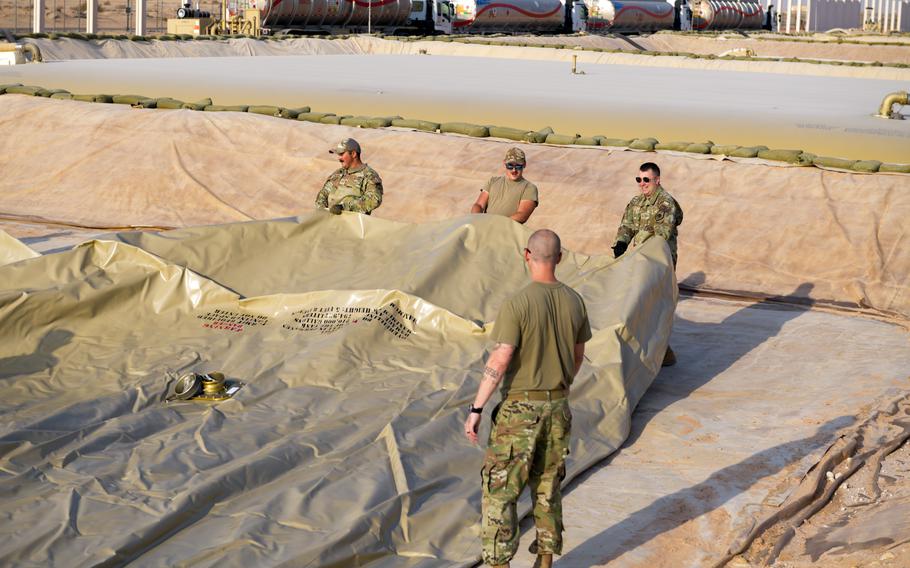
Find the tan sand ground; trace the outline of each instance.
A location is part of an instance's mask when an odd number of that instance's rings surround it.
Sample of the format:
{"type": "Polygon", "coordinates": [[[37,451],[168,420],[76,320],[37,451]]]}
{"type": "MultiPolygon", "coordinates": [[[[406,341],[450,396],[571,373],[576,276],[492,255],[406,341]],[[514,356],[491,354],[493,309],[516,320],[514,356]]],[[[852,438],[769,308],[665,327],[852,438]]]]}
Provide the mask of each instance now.
{"type": "MultiPolygon", "coordinates": [[[[50,222],[91,228],[174,227],[289,216],[309,209],[322,182],[336,164],[326,150],[336,139],[355,135],[364,146],[364,158],[382,174],[387,194],[377,216],[404,221],[434,220],[469,211],[480,185],[501,167],[502,155],[512,142],[400,131],[368,130],[291,121],[247,114],[138,110],[127,107],[6,95],[0,97],[0,169],[0,215],[9,220],[50,222]]],[[[910,253],[904,243],[910,210],[910,178],[906,175],[867,175],[696,158],[668,153],[613,152],[605,148],[560,147],[524,145],[530,161],[526,176],[540,186],[541,202],[529,225],[557,229],[570,249],[595,254],[609,251],[624,204],[638,191],[633,178],[641,161],[655,160],[662,166],[664,184],[682,204],[686,218],[680,229],[679,280],[696,288],[775,296],[795,295],[807,299],[910,315],[907,275],[910,271],[910,253]],[[707,274],[701,282],[691,280],[695,273],[707,274]]]]}

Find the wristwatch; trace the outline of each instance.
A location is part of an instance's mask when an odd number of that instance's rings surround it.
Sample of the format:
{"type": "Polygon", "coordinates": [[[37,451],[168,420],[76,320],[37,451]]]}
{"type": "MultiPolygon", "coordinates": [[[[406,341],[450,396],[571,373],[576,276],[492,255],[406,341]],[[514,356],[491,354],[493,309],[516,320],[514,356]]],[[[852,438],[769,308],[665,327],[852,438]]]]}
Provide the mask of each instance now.
{"type": "Polygon", "coordinates": [[[482,407],[478,408],[475,408],[472,403],[469,408],[470,413],[482,414],[483,409],[482,407]]]}

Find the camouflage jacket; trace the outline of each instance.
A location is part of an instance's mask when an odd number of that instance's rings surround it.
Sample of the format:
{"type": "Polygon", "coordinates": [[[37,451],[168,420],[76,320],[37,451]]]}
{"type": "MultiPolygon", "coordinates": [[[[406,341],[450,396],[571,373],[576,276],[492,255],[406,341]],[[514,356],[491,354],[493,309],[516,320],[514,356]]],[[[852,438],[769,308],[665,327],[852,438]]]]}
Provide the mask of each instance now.
{"type": "Polygon", "coordinates": [[[674,265],[677,260],[677,227],[682,223],[683,213],[678,202],[660,185],[650,196],[639,194],[630,201],[625,210],[615,241],[633,245],[639,245],[653,235],[659,235],[667,241],[670,247],[674,265]]]}
{"type": "Polygon", "coordinates": [[[381,205],[383,193],[382,182],[377,172],[364,163],[358,168],[348,170],[340,168],[331,174],[317,195],[315,203],[317,207],[328,208],[337,203],[341,204],[344,210],[368,214],[381,205]]]}

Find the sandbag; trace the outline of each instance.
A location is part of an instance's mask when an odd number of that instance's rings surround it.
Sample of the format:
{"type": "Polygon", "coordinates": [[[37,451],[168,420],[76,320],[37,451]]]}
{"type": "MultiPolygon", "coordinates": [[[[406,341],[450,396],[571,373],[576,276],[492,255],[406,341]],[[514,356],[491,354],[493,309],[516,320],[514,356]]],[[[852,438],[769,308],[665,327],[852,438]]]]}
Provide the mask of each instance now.
{"type": "Polygon", "coordinates": [[[109,95],[101,94],[80,94],[72,96],[74,100],[86,102],[107,103],[113,103],[113,96],[109,95]]]}
{"type": "Polygon", "coordinates": [[[489,137],[489,130],[487,127],[475,124],[460,122],[448,122],[440,124],[440,132],[447,133],[456,133],[476,137],[489,137]]]}
{"type": "Polygon", "coordinates": [[[203,111],[208,106],[213,104],[212,98],[206,98],[195,102],[189,103],[184,103],[183,109],[203,111]]]}
{"type": "Polygon", "coordinates": [[[37,96],[38,94],[43,88],[38,86],[24,85],[15,85],[6,87],[6,94],[22,94],[26,95],[37,96]]]}
{"type": "Polygon", "coordinates": [[[623,147],[629,147],[633,141],[629,139],[607,138],[603,138],[600,142],[600,146],[623,147]]]}
{"type": "Polygon", "coordinates": [[[803,150],[781,149],[769,149],[765,150],[761,150],[757,153],[757,157],[762,159],[776,161],[791,163],[798,163],[803,150]]]}
{"type": "Polygon", "coordinates": [[[545,141],[549,144],[566,145],[573,145],[575,141],[579,136],[577,134],[571,135],[565,135],[554,133],[552,133],[547,136],[545,141]]]}
{"type": "Polygon", "coordinates": [[[0,85],[0,95],[5,94],[9,88],[16,87],[21,87],[22,85],[18,83],[14,83],[16,84],[6,84],[0,85]]]}
{"type": "Polygon", "coordinates": [[[410,128],[423,131],[434,132],[438,130],[441,124],[429,121],[414,119],[394,119],[390,122],[392,126],[404,128],[410,128]]]}
{"type": "Polygon", "coordinates": [[[373,117],[368,119],[364,125],[364,127],[369,128],[382,128],[387,127],[392,125],[392,121],[402,117],[396,116],[394,117],[373,117]]]}
{"type": "Polygon", "coordinates": [[[739,147],[732,151],[727,154],[728,156],[740,158],[754,158],[758,156],[759,152],[764,150],[768,150],[767,146],[755,146],[751,147],[739,147]]]}
{"type": "Polygon", "coordinates": [[[138,104],[143,101],[152,100],[148,97],[137,95],[116,95],[112,97],[113,103],[118,104],[125,104],[134,105],[138,104]]]}
{"type": "Polygon", "coordinates": [[[882,163],[879,168],[878,172],[904,173],[910,173],[910,164],[902,164],[882,163]]]}
{"type": "Polygon", "coordinates": [[[263,105],[252,105],[248,107],[247,112],[251,113],[264,115],[268,116],[279,117],[281,114],[281,108],[277,106],[263,105]]]}
{"type": "Polygon", "coordinates": [[[529,131],[523,136],[522,140],[526,142],[533,143],[544,143],[548,134],[545,134],[539,131],[529,131]]]}
{"type": "Polygon", "coordinates": [[[709,143],[693,143],[687,146],[684,151],[691,153],[706,154],[711,153],[713,147],[713,143],[707,142],[709,143]]]}
{"type": "Polygon", "coordinates": [[[311,111],[299,113],[296,120],[314,122],[319,123],[324,118],[328,116],[334,116],[334,113],[312,112],[311,111]]]}
{"type": "Polygon", "coordinates": [[[249,109],[248,105],[216,105],[212,104],[204,107],[203,111],[212,112],[245,112],[249,109]]]}
{"type": "Polygon", "coordinates": [[[345,126],[360,127],[364,127],[367,122],[372,117],[364,116],[350,116],[352,117],[347,117],[340,120],[340,124],[345,126]]]}
{"type": "Polygon", "coordinates": [[[70,93],[66,92],[57,92],[59,93],[55,93],[49,98],[53,99],[62,100],[72,100],[74,96],[70,93]]]}
{"type": "Polygon", "coordinates": [[[337,116],[335,115],[328,115],[324,117],[318,122],[325,124],[340,124],[343,119],[352,117],[349,115],[337,116]]]}
{"type": "Polygon", "coordinates": [[[822,157],[816,156],[813,161],[813,165],[819,166],[844,169],[848,170],[852,169],[853,165],[855,164],[856,160],[828,157],[822,157]]]}
{"type": "Polygon", "coordinates": [[[713,155],[731,155],[735,151],[741,147],[737,145],[715,145],[711,147],[710,152],[713,155]]]}
{"type": "Polygon", "coordinates": [[[162,109],[182,109],[187,104],[183,101],[178,100],[171,98],[165,98],[167,97],[157,99],[157,108],[162,109]]]}
{"type": "Polygon", "coordinates": [[[599,137],[579,137],[575,139],[574,144],[576,145],[595,146],[599,146],[599,137]]]}
{"type": "Polygon", "coordinates": [[[878,172],[882,164],[880,161],[872,160],[860,160],[855,162],[852,169],[855,171],[866,173],[874,173],[878,172]]]}
{"type": "Polygon", "coordinates": [[[301,113],[309,112],[311,107],[305,106],[292,109],[285,108],[281,108],[280,113],[280,117],[288,119],[297,119],[301,113]]]}
{"type": "Polygon", "coordinates": [[[654,150],[685,151],[687,147],[694,143],[688,142],[677,141],[675,142],[658,143],[654,145],[654,150]]]}
{"type": "Polygon", "coordinates": [[[802,152],[798,157],[795,163],[802,166],[813,166],[814,160],[817,156],[815,154],[804,152],[802,152]]]}
{"type": "Polygon", "coordinates": [[[49,89],[41,88],[36,94],[36,96],[40,96],[42,97],[49,98],[53,95],[59,93],[69,93],[69,91],[62,89],[49,89]]]}
{"type": "Polygon", "coordinates": [[[640,138],[634,140],[630,145],[629,143],[629,148],[639,150],[649,151],[653,151],[658,141],[653,138],[640,138]]]}
{"type": "Polygon", "coordinates": [[[525,137],[530,131],[523,129],[495,126],[488,127],[490,136],[492,137],[501,138],[518,141],[524,141],[525,137]]]}

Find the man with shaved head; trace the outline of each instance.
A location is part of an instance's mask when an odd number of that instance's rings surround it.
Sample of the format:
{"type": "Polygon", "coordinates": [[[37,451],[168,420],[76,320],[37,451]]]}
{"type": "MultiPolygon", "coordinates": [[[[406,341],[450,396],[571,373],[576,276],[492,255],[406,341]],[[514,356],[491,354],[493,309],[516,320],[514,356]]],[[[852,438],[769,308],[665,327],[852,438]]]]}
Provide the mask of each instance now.
{"type": "Polygon", "coordinates": [[[484,562],[491,566],[508,566],[517,549],[519,533],[516,504],[525,486],[530,485],[537,537],[532,547],[538,554],[536,566],[547,568],[552,565],[553,554],[561,554],[562,538],[561,483],[565,476],[564,460],[568,453],[571,417],[568,401],[569,388],[582,363],[585,343],[592,337],[584,302],[578,293],[556,279],[555,270],[562,257],[560,238],[553,231],[542,229],[532,234],[522,254],[530,272],[531,283],[502,305],[491,336],[496,343],[487,361],[479,389],[464,425],[465,435],[475,444],[478,439],[477,432],[483,408],[501,384],[502,401],[492,412],[492,426],[482,472],[482,553],[484,562]]]}

